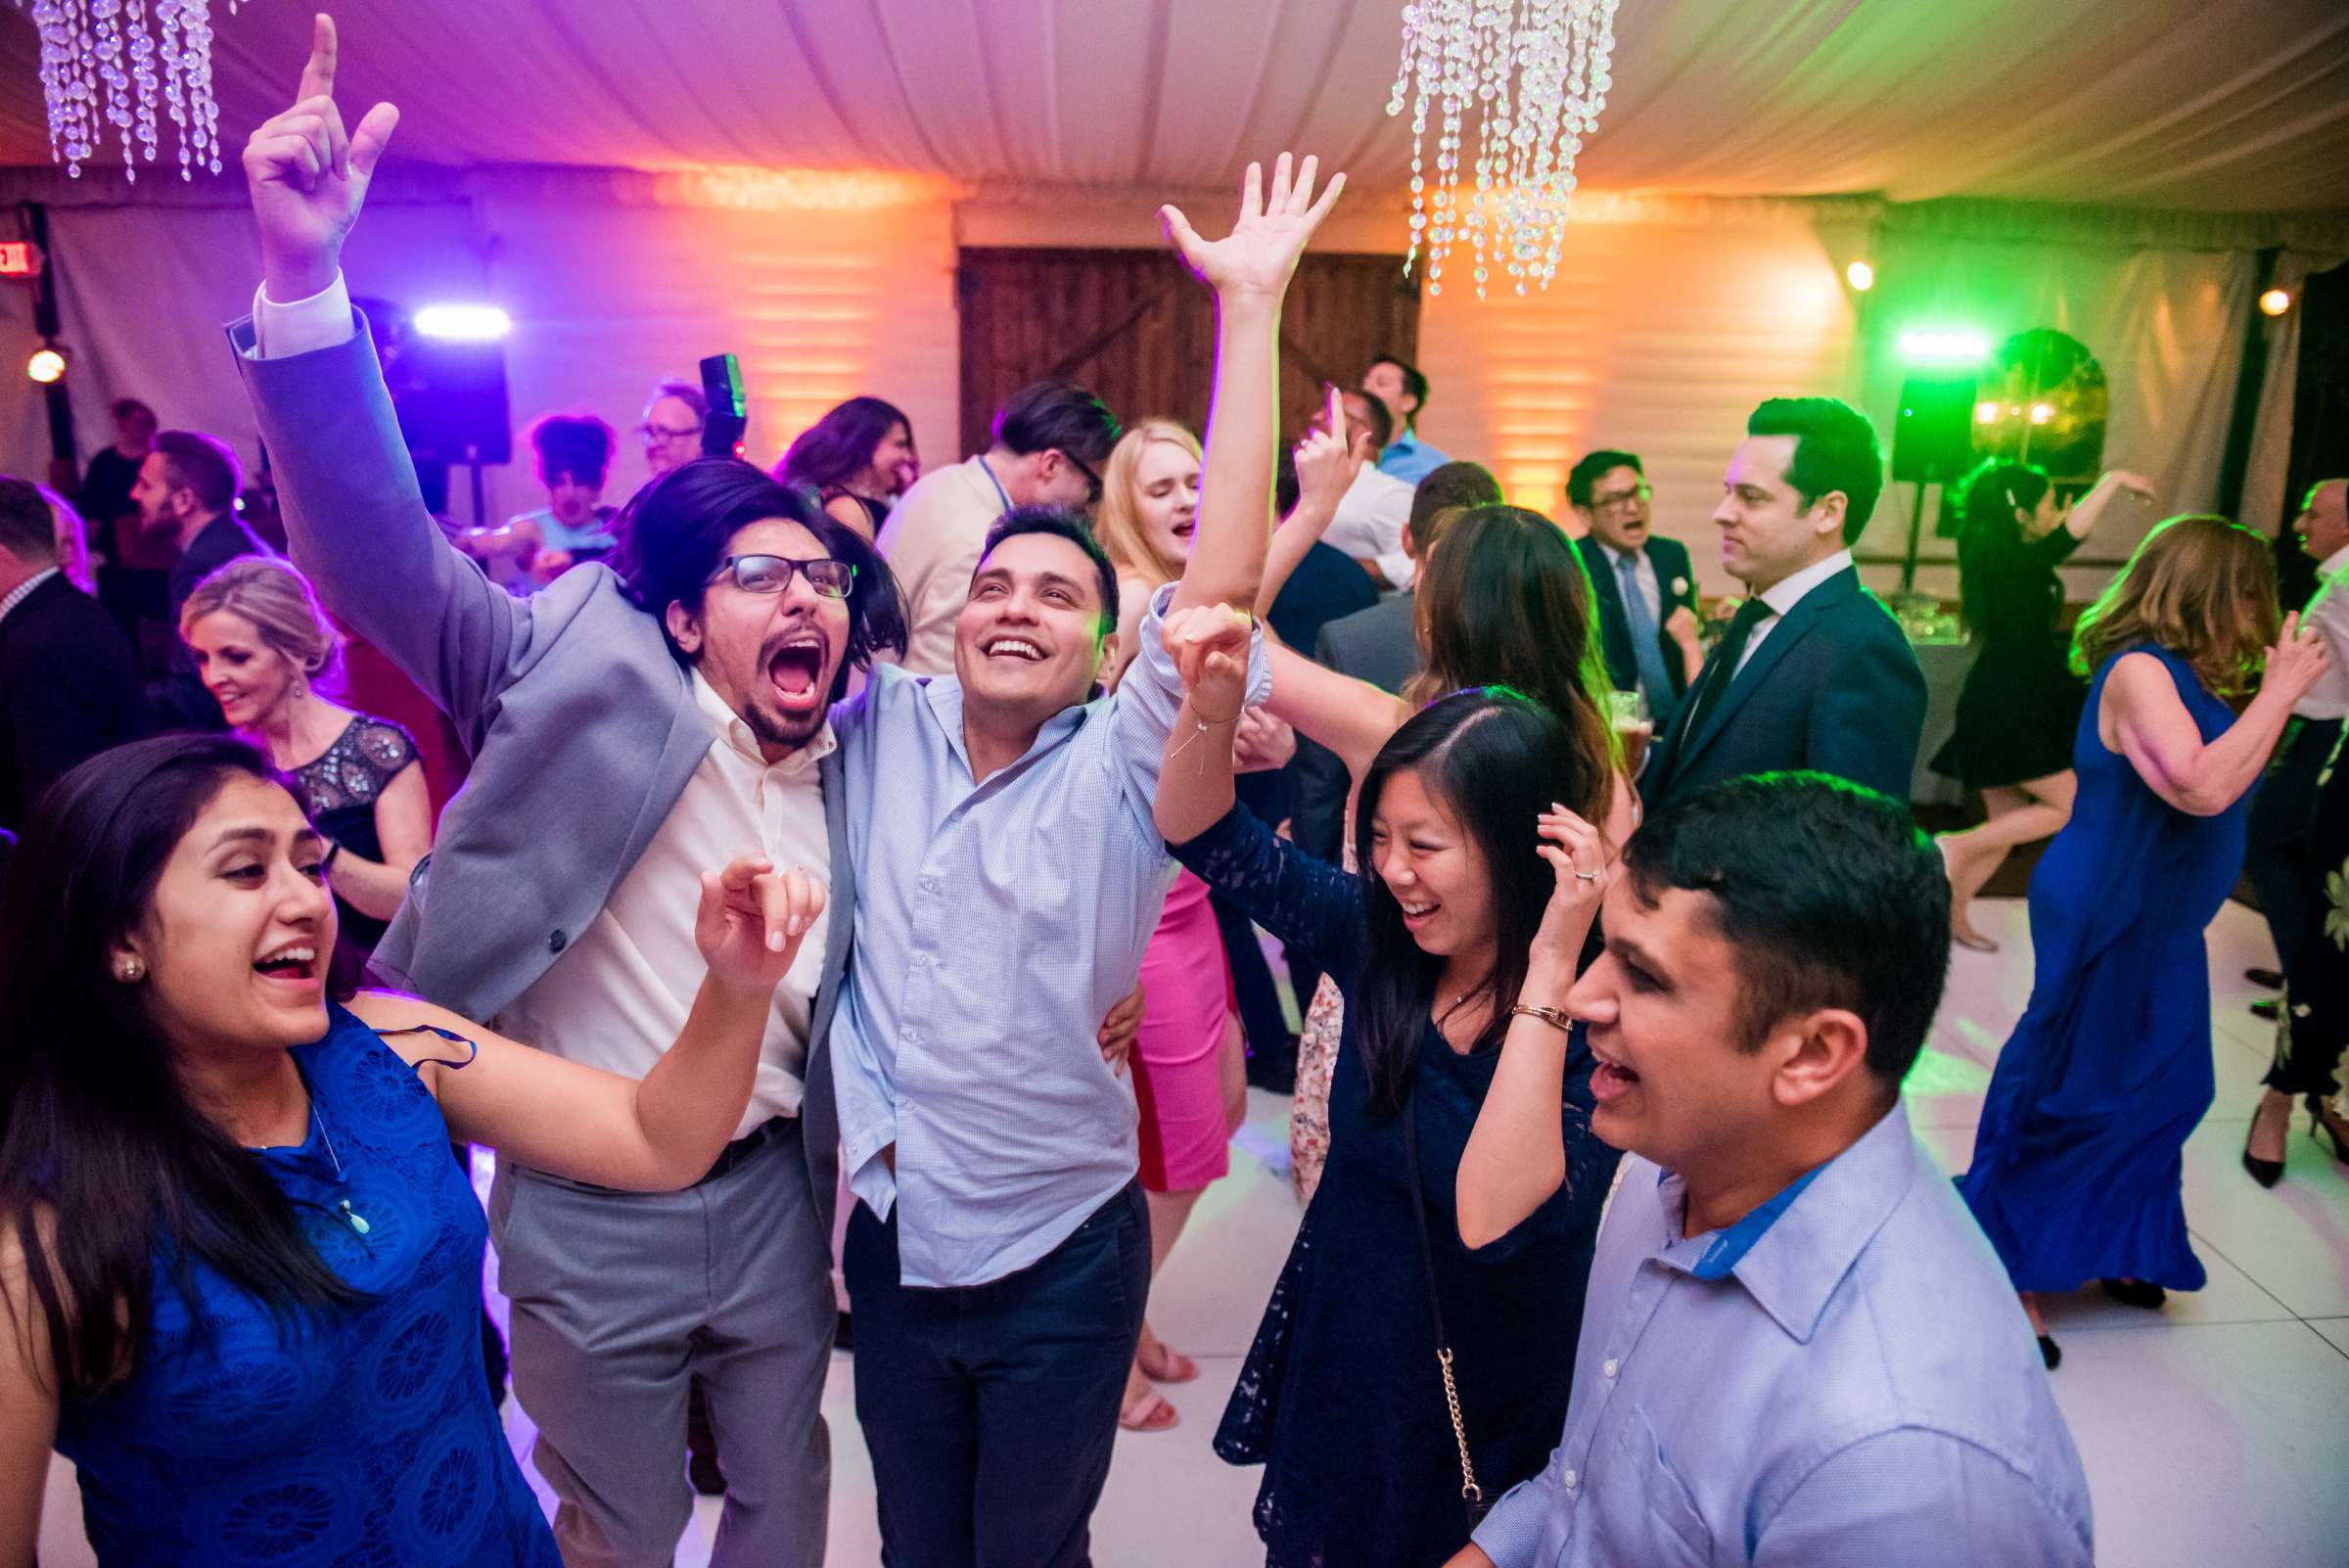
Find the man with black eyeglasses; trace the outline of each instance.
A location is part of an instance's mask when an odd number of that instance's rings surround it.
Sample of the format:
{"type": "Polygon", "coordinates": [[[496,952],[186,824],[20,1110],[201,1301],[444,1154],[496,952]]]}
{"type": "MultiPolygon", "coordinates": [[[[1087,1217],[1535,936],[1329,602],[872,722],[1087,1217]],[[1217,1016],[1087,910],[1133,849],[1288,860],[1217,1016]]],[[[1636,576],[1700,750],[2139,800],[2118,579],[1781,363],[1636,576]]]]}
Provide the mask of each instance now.
{"type": "Polygon", "coordinates": [[[1028,506],[1089,510],[1102,495],[1101,471],[1121,434],[1117,418],[1094,394],[1070,383],[1038,382],[1017,391],[994,415],[990,449],[963,462],[928,473],[900,497],[878,535],[877,543],[902,587],[908,612],[908,645],[898,664],[916,674],[946,674],[954,671],[955,626],[990,528],[1003,515],[1028,506]]]}
{"type": "Polygon", "coordinates": [[[1615,688],[1641,693],[1658,733],[1666,726],[1704,660],[1696,614],[1696,590],[1688,549],[1681,541],[1650,532],[1650,491],[1639,456],[1627,451],[1600,449],[1585,455],[1569,473],[1568,499],[1584,532],[1576,541],[1591,579],[1600,619],[1604,658],[1615,688]]]}

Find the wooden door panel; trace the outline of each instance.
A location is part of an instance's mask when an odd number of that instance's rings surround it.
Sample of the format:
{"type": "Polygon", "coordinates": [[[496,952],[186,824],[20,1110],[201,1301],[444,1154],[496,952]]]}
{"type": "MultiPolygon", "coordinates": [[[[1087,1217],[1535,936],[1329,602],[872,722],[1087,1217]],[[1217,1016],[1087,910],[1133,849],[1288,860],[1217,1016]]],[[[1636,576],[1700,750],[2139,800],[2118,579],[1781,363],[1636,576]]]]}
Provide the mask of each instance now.
{"type": "MultiPolygon", "coordinates": [[[[1104,399],[1125,425],[1158,414],[1199,431],[1204,425],[1213,376],[1214,319],[1213,299],[1167,252],[970,248],[961,252],[957,278],[961,349],[959,452],[986,446],[994,409],[1019,387],[1042,379],[1074,380],[1104,399]]],[[[1397,255],[1331,254],[1305,257],[1284,306],[1281,352],[1284,437],[1295,437],[1317,402],[1324,378],[1352,387],[1375,353],[1415,354],[1420,300],[1416,280],[1404,280],[1397,255]]]]}

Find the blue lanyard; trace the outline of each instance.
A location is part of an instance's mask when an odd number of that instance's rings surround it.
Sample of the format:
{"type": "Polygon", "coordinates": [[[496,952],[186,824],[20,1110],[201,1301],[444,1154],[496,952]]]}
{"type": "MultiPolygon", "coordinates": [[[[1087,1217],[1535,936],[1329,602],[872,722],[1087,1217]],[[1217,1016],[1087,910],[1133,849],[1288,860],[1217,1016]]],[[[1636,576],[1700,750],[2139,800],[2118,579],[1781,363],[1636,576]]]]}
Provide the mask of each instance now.
{"type": "Polygon", "coordinates": [[[1014,509],[1006,491],[984,455],[980,455],[976,459],[995,489],[1002,504],[1003,514],[1007,514],[1014,509]]]}

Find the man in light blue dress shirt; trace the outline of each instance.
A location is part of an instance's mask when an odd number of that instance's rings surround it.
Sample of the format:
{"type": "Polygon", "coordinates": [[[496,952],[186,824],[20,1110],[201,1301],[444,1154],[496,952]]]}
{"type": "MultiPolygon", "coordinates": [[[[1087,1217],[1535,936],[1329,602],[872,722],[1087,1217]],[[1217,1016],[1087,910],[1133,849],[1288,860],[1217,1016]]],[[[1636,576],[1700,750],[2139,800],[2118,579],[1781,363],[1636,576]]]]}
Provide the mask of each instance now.
{"type": "Polygon", "coordinates": [[[1381,452],[1375,466],[1381,473],[1414,485],[1431,472],[1451,461],[1450,455],[1418,438],[1415,426],[1431,391],[1428,378],[1416,367],[1388,354],[1372,361],[1362,379],[1359,390],[1381,402],[1388,411],[1396,435],[1381,452]]]}
{"type": "MultiPolygon", "coordinates": [[[[1161,632],[1170,614],[1254,604],[1265,562],[1277,421],[1275,339],[1286,281],[1341,182],[1313,201],[1313,161],[1292,173],[1284,154],[1264,198],[1252,164],[1238,227],[1211,245],[1170,208],[1163,217],[1185,261],[1218,295],[1218,355],[1197,532],[1183,579],[1161,590],[1140,627],[1138,656],[1113,697],[1087,704],[1118,625],[1116,574],[1080,515],[1045,507],[1011,510],[990,531],[954,628],[954,674],[923,676],[886,666],[833,715],[852,791],[848,839],[860,890],[848,981],[833,1042],[845,1167],[856,1199],[843,1264],[857,1326],[856,1407],[874,1465],[884,1562],[896,1568],[1082,1565],[1147,1291],[1150,1243],[1138,1183],[1135,1101],[1096,1046],[1098,1021],[1132,987],[1174,872],[1152,807],[1184,694],[1161,632]]],[[[1226,613],[1248,653],[1255,701],[1269,690],[1260,635],[1226,613]]],[[[1199,732],[1237,722],[1238,713],[1194,715],[1199,732]]]]}
{"type": "MultiPolygon", "coordinates": [[[[1608,868],[1591,834],[1558,872],[1560,905],[1603,901],[1605,951],[1565,992],[1546,999],[1588,1023],[1599,1136],[1631,1151],[1596,1248],[1565,1430],[1546,1469],[1503,1496],[1451,1568],[1754,1563],[1805,1568],[2088,1568],[2094,1556],[2087,1483],[2032,1337],[1995,1254],[1911,1130],[1899,1092],[1938,1004],[1947,958],[1948,886],[1937,855],[1896,802],[1819,773],[1734,778],[1659,811],[1608,868]]],[[[1461,1233],[1472,1245],[1533,1196],[1510,1173],[1542,1167],[1541,1130],[1557,1143],[1557,1116],[1512,1116],[1560,1073],[1566,1035],[1539,1017],[1519,1017],[1460,1172],[1461,1233]]]]}

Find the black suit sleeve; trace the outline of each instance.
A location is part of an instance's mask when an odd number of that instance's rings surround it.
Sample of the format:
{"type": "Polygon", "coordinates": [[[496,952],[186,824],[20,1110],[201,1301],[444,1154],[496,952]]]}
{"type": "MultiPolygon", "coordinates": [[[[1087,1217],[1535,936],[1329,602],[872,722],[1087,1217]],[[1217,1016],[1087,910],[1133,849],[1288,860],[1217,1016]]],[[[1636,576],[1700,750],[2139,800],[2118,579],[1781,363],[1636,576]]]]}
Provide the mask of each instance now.
{"type": "Polygon", "coordinates": [[[135,686],[117,689],[122,672],[99,662],[70,658],[45,661],[41,670],[10,677],[4,712],[26,804],[56,778],[95,755],[132,737],[122,731],[126,704],[135,703],[135,686]]]}
{"type": "Polygon", "coordinates": [[[1909,802],[1926,707],[1926,686],[1912,651],[1895,623],[1871,601],[1863,601],[1865,619],[1854,615],[1862,632],[1849,640],[1831,679],[1822,682],[1811,705],[1805,755],[1808,766],[1879,791],[1898,801],[1909,802]]]}

